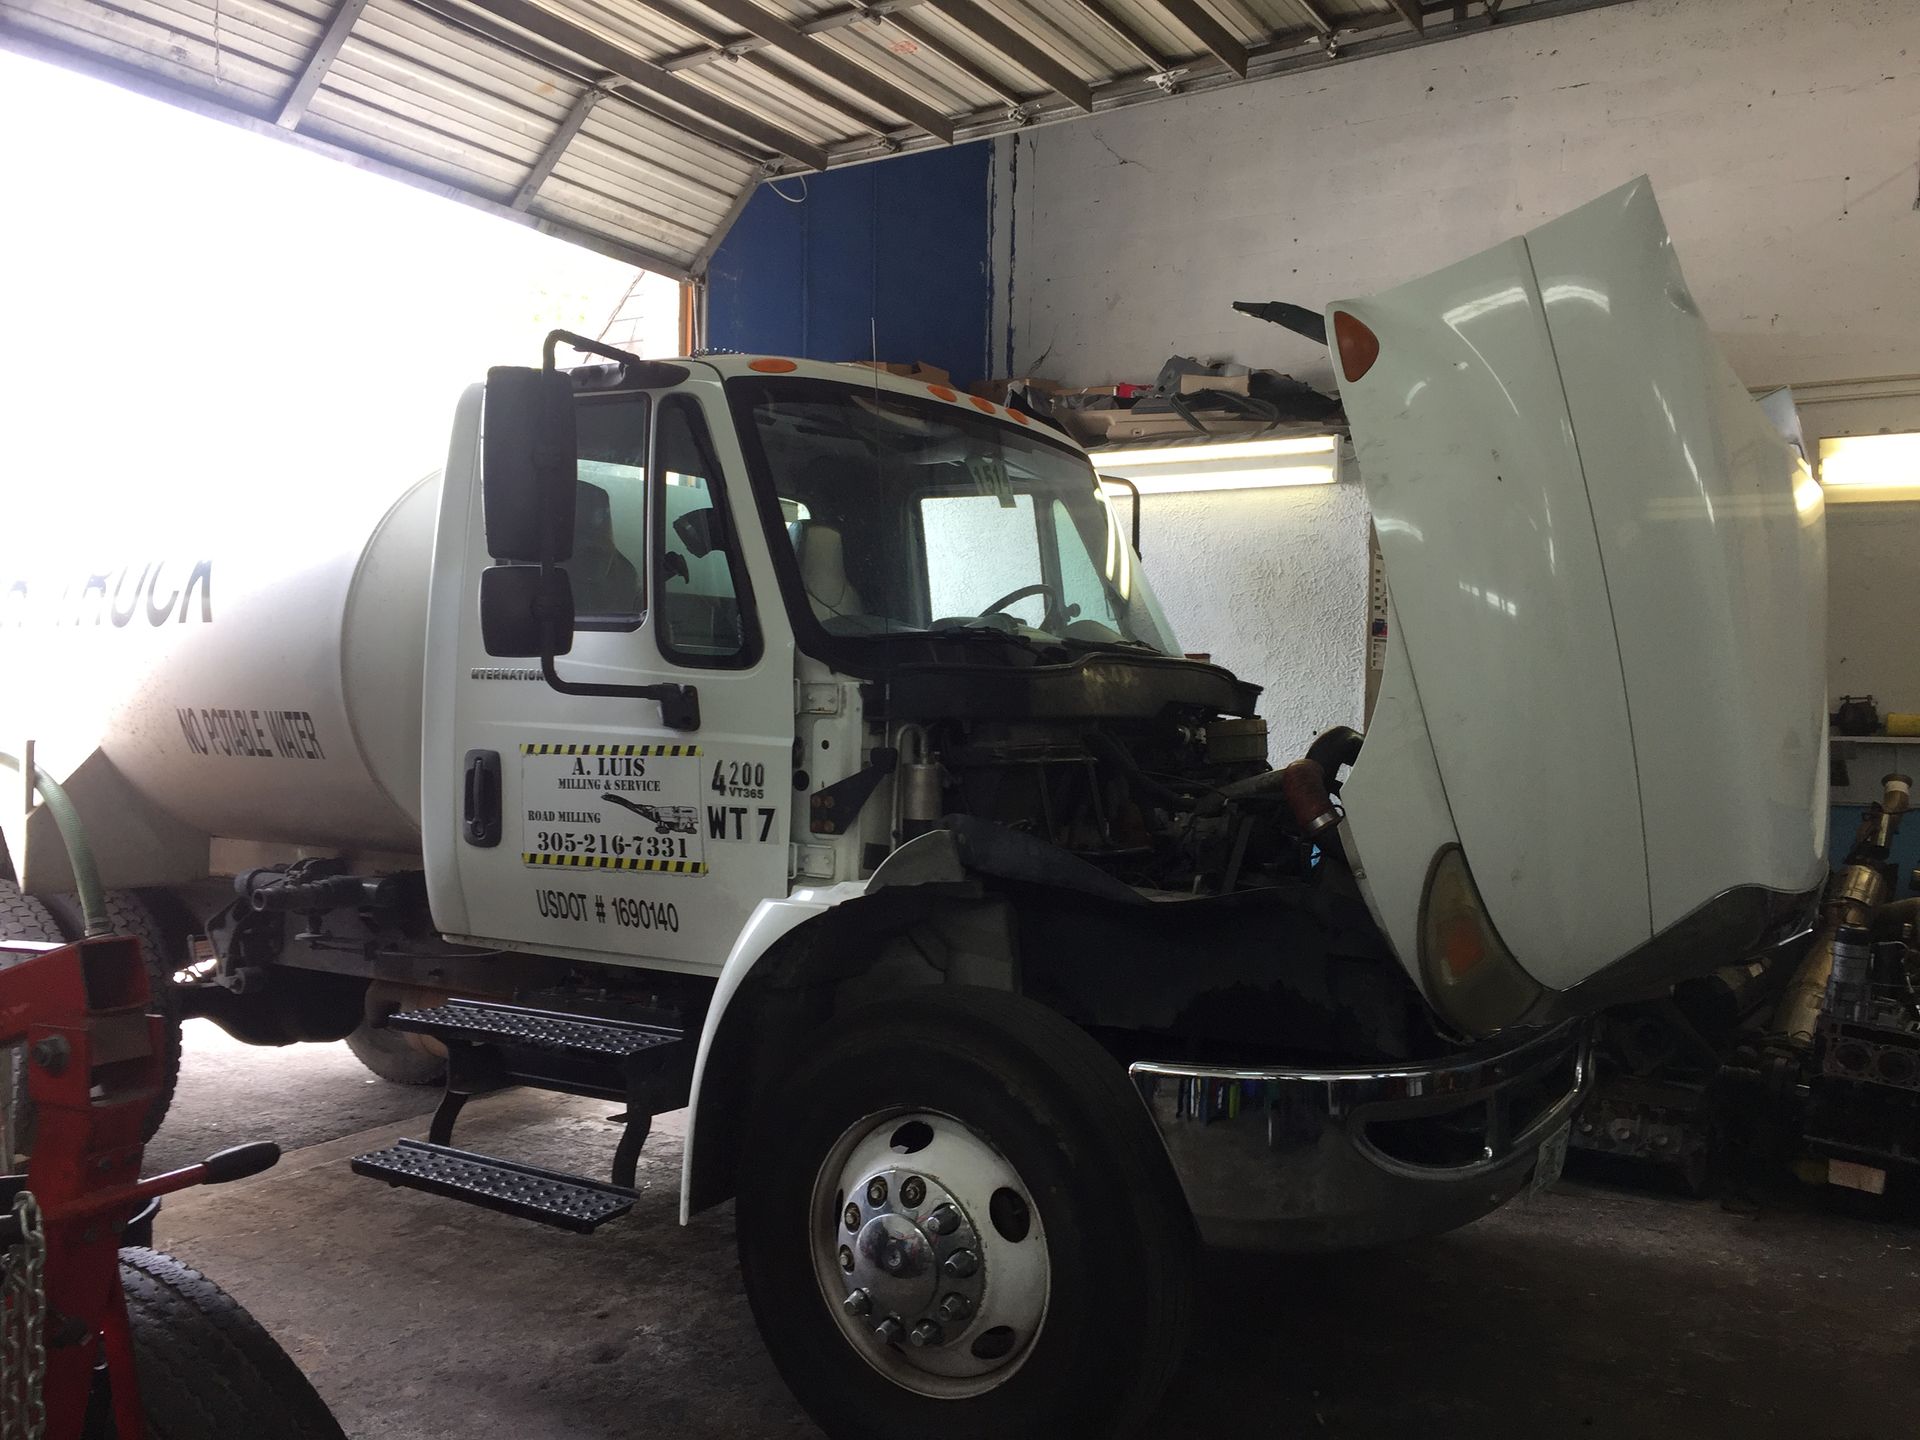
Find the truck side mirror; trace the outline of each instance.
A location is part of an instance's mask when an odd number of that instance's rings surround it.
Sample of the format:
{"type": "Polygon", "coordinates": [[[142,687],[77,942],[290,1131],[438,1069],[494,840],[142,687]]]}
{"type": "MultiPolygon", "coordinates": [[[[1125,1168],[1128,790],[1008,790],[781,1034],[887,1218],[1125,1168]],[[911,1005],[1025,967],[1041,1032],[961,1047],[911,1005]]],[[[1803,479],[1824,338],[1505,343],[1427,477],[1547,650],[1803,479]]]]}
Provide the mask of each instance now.
{"type": "Polygon", "coordinates": [[[489,656],[518,658],[559,656],[570,652],[574,630],[574,609],[569,578],[564,570],[525,565],[491,566],[480,574],[480,616],[483,645],[489,656]]]}
{"type": "Polygon", "coordinates": [[[709,506],[700,509],[687,511],[672,521],[672,527],[675,534],[688,554],[696,558],[703,558],[719,548],[721,537],[714,509],[709,506]]]}
{"type": "Polygon", "coordinates": [[[572,383],[565,373],[524,367],[495,367],[488,370],[483,415],[482,486],[486,544],[495,560],[532,564],[558,564],[570,558],[573,540],[577,469],[572,383]]]}

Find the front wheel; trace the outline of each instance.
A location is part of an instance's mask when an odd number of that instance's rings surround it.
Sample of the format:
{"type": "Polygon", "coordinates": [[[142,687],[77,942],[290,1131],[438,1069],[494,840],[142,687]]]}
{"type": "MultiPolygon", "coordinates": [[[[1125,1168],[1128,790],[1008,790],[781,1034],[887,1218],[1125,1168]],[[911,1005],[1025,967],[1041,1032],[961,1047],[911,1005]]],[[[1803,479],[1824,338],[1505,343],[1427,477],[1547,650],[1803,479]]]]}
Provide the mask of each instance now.
{"type": "Polygon", "coordinates": [[[945,987],[895,996],[835,1024],[811,1058],[769,1090],[757,1113],[741,1168],[736,1222],[743,1275],[761,1333],[790,1388],[834,1440],[971,1440],[1125,1436],[1149,1415],[1180,1359],[1188,1320],[1193,1231],[1175,1175],[1120,1065],[1078,1028],[1037,1004],[1003,992],[945,987]]]}

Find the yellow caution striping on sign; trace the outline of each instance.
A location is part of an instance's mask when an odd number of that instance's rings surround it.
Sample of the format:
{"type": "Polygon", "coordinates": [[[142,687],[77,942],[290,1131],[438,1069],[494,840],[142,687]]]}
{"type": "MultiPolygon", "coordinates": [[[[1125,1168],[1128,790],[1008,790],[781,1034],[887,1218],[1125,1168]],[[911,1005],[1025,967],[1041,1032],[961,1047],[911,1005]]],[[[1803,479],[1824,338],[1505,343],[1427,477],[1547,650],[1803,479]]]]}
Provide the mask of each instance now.
{"type": "Polygon", "coordinates": [[[519,747],[521,755],[562,756],[616,756],[620,757],[651,756],[674,758],[699,757],[703,752],[698,744],[590,744],[522,743],[519,747]]]}
{"type": "Polygon", "coordinates": [[[523,863],[532,866],[608,869],[674,874],[705,874],[709,869],[704,861],[665,859],[648,859],[602,856],[553,854],[522,852],[523,863]]]}

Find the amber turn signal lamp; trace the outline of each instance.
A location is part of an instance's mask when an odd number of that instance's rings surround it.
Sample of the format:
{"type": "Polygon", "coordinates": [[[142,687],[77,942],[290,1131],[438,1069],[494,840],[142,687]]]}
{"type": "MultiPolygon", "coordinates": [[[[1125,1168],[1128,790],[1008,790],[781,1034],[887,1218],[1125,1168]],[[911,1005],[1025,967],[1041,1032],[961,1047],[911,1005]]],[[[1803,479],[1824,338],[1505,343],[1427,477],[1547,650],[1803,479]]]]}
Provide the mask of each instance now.
{"type": "Polygon", "coordinates": [[[1527,1015],[1543,997],[1542,987],[1521,967],[1494,927],[1460,847],[1448,844],[1434,857],[1420,911],[1419,968],[1427,997],[1446,1020],[1467,1035],[1489,1035],[1527,1015]]]}
{"type": "Polygon", "coordinates": [[[1349,383],[1358,381],[1370,370],[1378,358],[1380,347],[1379,339],[1372,330],[1354,316],[1344,311],[1334,311],[1334,335],[1344,377],[1349,383]]]}

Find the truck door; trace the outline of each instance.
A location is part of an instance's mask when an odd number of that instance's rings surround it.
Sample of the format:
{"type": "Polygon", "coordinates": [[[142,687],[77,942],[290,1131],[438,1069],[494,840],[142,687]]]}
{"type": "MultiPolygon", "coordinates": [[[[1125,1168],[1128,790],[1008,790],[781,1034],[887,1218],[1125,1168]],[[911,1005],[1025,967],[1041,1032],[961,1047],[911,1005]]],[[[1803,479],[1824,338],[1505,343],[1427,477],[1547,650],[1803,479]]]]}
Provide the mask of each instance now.
{"type": "Polygon", "coordinates": [[[787,891],[793,726],[793,643],[718,386],[694,385],[663,393],[584,394],[576,398],[579,453],[573,553],[566,565],[578,619],[572,650],[555,664],[564,679],[616,685],[687,684],[698,690],[699,727],[671,729],[655,700],[563,694],[544,683],[536,663],[491,659],[482,647],[474,578],[488,563],[477,474],[468,487],[451,733],[442,746],[429,701],[427,759],[453,804],[428,809],[455,863],[429,866],[435,916],[444,929],[462,921],[467,940],[549,953],[701,970],[718,968],[755,904],[787,891]],[[497,793],[497,824],[486,823],[497,793]]]}

